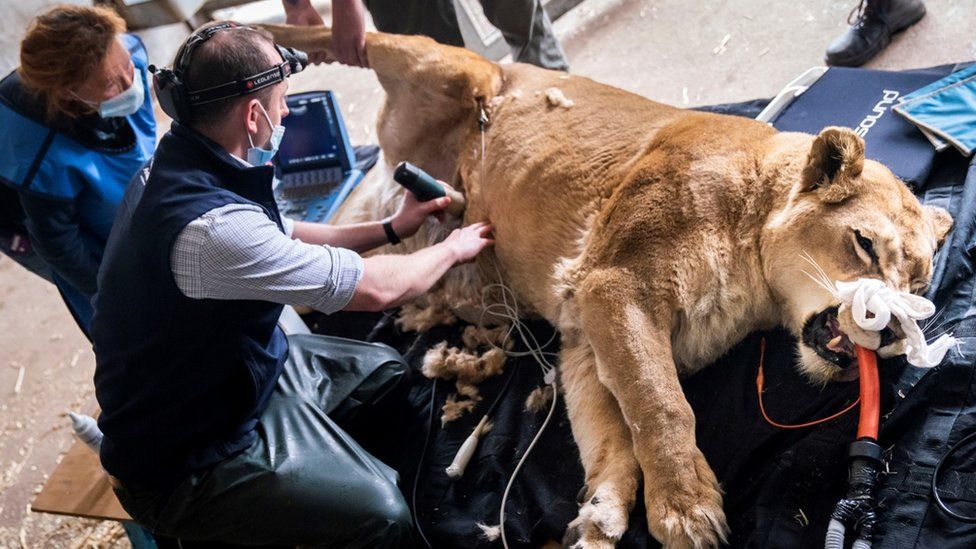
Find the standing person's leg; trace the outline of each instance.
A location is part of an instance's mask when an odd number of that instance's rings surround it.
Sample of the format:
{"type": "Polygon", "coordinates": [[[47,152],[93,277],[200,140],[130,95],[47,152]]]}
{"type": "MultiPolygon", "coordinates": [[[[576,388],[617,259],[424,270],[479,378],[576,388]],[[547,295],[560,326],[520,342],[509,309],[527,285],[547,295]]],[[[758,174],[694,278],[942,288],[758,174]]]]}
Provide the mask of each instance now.
{"type": "Polygon", "coordinates": [[[848,22],[851,26],[845,33],[834,40],[827,48],[825,60],[828,65],[841,66],[859,66],[867,62],[883,50],[891,41],[893,35],[904,30],[924,17],[926,10],[922,0],[861,0],[849,15],[848,22]]]}
{"type": "Polygon", "coordinates": [[[550,20],[543,7],[540,0],[480,0],[488,20],[500,30],[511,49],[514,60],[518,62],[530,63],[547,69],[569,71],[569,64],[554,34],[550,20]]]}
{"type": "MultiPolygon", "coordinates": [[[[140,523],[156,533],[185,540],[211,541],[255,545],[406,548],[413,547],[411,514],[396,484],[397,473],[368,453],[326,414],[321,403],[309,394],[310,389],[333,383],[323,378],[310,380],[291,354],[275,392],[256,429],[257,441],[245,451],[218,464],[208,471],[191,476],[169,493],[145,493],[123,490],[117,492],[126,510],[140,523]]],[[[353,381],[337,380],[333,388],[344,395],[349,392],[342,388],[353,381]]]]}
{"type": "Polygon", "coordinates": [[[453,0],[363,0],[377,29],[386,33],[429,36],[439,43],[463,47],[464,43],[457,21],[453,0]]]}

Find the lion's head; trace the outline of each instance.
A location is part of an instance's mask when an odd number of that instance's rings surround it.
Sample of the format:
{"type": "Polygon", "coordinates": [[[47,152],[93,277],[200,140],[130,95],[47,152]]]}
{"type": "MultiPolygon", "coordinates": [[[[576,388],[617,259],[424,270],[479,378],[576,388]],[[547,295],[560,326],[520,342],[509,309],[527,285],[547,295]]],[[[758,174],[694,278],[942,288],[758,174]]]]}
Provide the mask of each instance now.
{"type": "Polygon", "coordinates": [[[854,324],[849,310],[832,294],[833,282],[869,278],[881,279],[891,288],[921,294],[928,288],[933,272],[933,257],[953,224],[946,210],[921,204],[902,182],[880,163],[864,159],[864,141],[851,131],[843,128],[826,128],[814,139],[801,174],[789,194],[786,204],[773,215],[763,230],[762,250],[765,275],[783,310],[783,322],[799,340],[798,350],[801,370],[814,380],[851,379],[856,376],[853,341],[870,349],[881,349],[882,357],[902,353],[903,341],[900,331],[890,328],[880,333],[863,331],[854,324]]]}

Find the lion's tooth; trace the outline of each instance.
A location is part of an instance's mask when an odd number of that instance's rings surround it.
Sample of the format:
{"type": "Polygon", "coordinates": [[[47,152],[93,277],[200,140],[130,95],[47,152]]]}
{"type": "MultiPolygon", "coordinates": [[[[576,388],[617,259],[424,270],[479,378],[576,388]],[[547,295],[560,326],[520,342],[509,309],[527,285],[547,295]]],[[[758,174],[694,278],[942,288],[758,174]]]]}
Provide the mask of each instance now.
{"type": "Polygon", "coordinates": [[[842,344],[843,336],[836,336],[827,343],[826,347],[832,351],[837,352],[842,352],[842,344]]]}

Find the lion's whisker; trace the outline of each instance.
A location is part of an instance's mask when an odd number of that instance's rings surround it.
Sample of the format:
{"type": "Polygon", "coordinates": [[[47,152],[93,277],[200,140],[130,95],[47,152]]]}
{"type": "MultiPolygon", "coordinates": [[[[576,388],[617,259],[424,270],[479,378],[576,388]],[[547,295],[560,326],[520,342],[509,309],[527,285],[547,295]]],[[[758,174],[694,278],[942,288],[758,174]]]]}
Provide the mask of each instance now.
{"type": "Polygon", "coordinates": [[[830,278],[826,273],[806,250],[802,250],[800,257],[812,265],[828,290],[833,296],[837,297],[837,293],[830,278]]]}
{"type": "Polygon", "coordinates": [[[923,333],[930,329],[935,322],[942,316],[946,309],[945,307],[941,307],[931,318],[927,319],[921,329],[923,333]]]}
{"type": "Polygon", "coordinates": [[[935,335],[931,336],[927,336],[926,343],[930,344],[936,340],[943,335],[948,334],[951,336],[951,327],[950,327],[935,335]]]}
{"type": "Polygon", "coordinates": [[[821,280],[816,277],[812,274],[806,271],[801,269],[801,272],[807,276],[819,286],[832,295],[836,297],[837,295],[836,291],[821,280]]]}
{"type": "Polygon", "coordinates": [[[927,336],[928,338],[928,333],[929,331],[933,331],[933,332],[940,329],[944,326],[950,321],[946,320],[933,327],[929,327],[922,330],[923,334],[927,336]]]}
{"type": "Polygon", "coordinates": [[[827,274],[812,256],[811,254],[805,250],[801,250],[801,257],[809,263],[816,269],[818,273],[826,279],[829,280],[827,274]]]}
{"type": "Polygon", "coordinates": [[[963,342],[964,339],[972,339],[970,338],[957,338],[954,347],[957,353],[966,361],[966,355],[962,352],[963,342]]]}

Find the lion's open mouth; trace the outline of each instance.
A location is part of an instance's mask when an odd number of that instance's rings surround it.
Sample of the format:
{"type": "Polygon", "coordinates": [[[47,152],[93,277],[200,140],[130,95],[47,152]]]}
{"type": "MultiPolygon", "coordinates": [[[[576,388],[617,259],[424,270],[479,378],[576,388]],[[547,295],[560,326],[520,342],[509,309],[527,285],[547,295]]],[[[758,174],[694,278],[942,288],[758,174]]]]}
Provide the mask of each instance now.
{"type": "Polygon", "coordinates": [[[819,356],[843,369],[850,367],[855,363],[855,347],[846,334],[841,331],[837,317],[838,307],[833,307],[823,311],[812,317],[806,323],[803,330],[803,342],[815,351],[819,356]]]}

